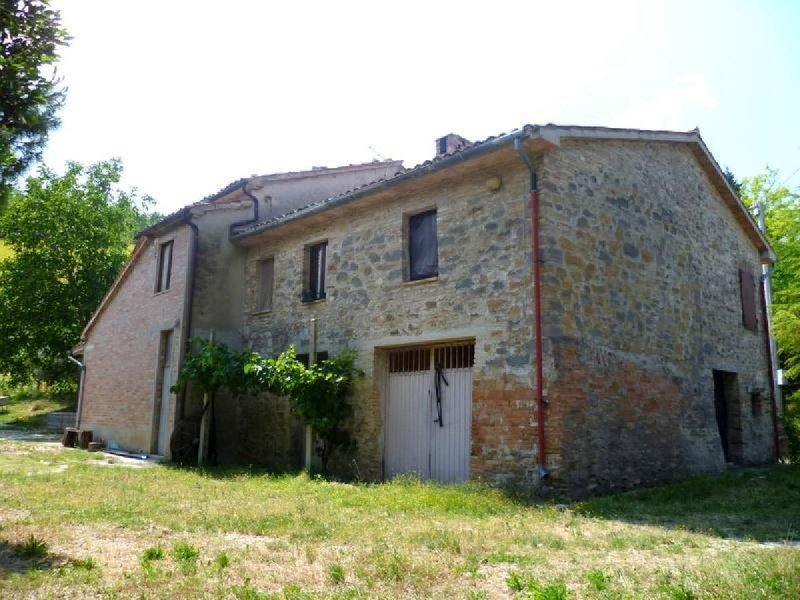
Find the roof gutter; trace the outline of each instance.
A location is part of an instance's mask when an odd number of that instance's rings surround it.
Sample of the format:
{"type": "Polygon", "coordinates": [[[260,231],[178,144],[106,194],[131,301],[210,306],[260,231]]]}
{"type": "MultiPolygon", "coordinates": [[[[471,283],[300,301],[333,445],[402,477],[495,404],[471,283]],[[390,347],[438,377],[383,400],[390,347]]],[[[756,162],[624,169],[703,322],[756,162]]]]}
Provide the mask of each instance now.
{"type": "Polygon", "coordinates": [[[229,227],[229,240],[233,240],[235,236],[235,230],[240,227],[257,223],[259,219],[259,200],[250,192],[247,189],[248,180],[243,183],[240,189],[246,196],[252,200],[253,206],[253,215],[251,219],[241,221],[232,223],[229,227]]]}

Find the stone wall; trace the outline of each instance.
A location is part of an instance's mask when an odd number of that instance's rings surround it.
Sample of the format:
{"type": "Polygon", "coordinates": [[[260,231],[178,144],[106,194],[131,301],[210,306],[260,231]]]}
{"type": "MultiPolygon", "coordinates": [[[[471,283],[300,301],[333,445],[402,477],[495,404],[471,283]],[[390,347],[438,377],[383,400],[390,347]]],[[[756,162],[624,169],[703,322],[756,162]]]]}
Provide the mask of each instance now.
{"type": "Polygon", "coordinates": [[[738,273],[741,268],[760,275],[759,255],[685,144],[566,140],[558,150],[545,154],[541,174],[543,282],[546,374],[548,457],[556,475],[578,494],[655,481],[689,472],[722,469],[724,462],[714,409],[713,369],[736,373],[744,463],[770,461],[773,450],[767,362],[761,313],[757,332],[743,328],[738,273]],[[749,392],[763,389],[762,414],[753,417],[749,392]]]}
{"type": "MultiPolygon", "coordinates": [[[[135,262],[113,297],[99,315],[86,340],[84,354],[86,369],[81,420],[81,428],[93,430],[94,436],[129,450],[148,452],[155,451],[157,432],[154,415],[160,401],[159,371],[159,355],[162,331],[172,330],[172,378],[177,377],[188,258],[191,242],[191,230],[182,225],[161,237],[146,241],[146,247],[135,262]],[[170,288],[166,292],[154,293],[160,244],[174,239],[170,288]]],[[[173,423],[175,404],[174,395],[170,407],[169,423],[173,423]]]]}
{"type": "Polygon", "coordinates": [[[301,354],[309,350],[309,319],[318,319],[319,350],[335,353],[346,347],[356,347],[365,377],[354,397],[353,429],[358,446],[353,456],[339,458],[340,469],[367,479],[381,479],[383,458],[384,354],[387,347],[459,339],[475,339],[475,353],[471,475],[496,481],[529,477],[535,470],[533,415],[530,376],[533,346],[530,319],[530,249],[527,209],[527,176],[517,158],[510,151],[487,167],[478,163],[448,170],[446,176],[431,175],[422,182],[399,185],[369,198],[369,207],[354,205],[348,214],[309,221],[289,233],[280,229],[264,234],[248,252],[245,333],[247,343],[264,354],[276,354],[293,343],[301,354]],[[435,207],[438,211],[439,277],[421,282],[404,282],[404,219],[408,214],[435,207]],[[324,240],[328,241],[327,300],[313,303],[302,303],[304,246],[324,240]],[[272,312],[255,313],[256,260],[275,257],[275,287],[272,312]],[[500,176],[503,184],[497,192],[488,191],[487,179],[500,176]]]}

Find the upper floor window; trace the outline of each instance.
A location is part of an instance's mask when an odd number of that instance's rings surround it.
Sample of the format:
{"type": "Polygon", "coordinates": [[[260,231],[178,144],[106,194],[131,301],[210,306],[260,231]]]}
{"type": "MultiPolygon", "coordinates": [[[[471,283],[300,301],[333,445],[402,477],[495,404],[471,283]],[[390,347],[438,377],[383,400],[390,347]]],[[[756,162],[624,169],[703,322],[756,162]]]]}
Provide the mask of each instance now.
{"type": "Polygon", "coordinates": [[[409,280],[418,280],[438,276],[437,210],[436,209],[408,216],[408,262],[409,266],[408,273],[409,280]]]}
{"type": "Polygon", "coordinates": [[[307,266],[305,286],[303,300],[308,302],[326,298],[325,281],[326,260],[327,248],[327,240],[320,243],[307,247],[307,266]]]}
{"type": "Polygon", "coordinates": [[[753,331],[757,331],[757,315],[755,298],[756,290],[755,279],[751,271],[740,270],[739,273],[741,304],[742,308],[742,321],[745,328],[753,331]]]}
{"type": "Polygon", "coordinates": [[[170,241],[160,244],[159,249],[156,289],[156,293],[169,290],[171,281],[171,272],[173,248],[173,241],[170,241]]]}
{"type": "Polygon", "coordinates": [[[274,274],[274,258],[269,258],[257,261],[257,278],[258,276],[256,311],[261,312],[272,310],[273,304],[274,274]]]}

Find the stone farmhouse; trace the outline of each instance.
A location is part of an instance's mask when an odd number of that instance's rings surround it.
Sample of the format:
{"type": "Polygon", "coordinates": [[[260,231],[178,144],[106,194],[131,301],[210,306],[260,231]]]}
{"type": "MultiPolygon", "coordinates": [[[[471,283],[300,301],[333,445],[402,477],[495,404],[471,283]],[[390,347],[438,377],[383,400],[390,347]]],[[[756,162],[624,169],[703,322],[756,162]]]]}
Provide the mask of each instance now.
{"type": "MultiPolygon", "coordinates": [[[[577,495],[664,480],[684,474],[776,460],[778,427],[767,317],[761,282],[762,265],[774,263],[773,252],[724,176],[698,133],[547,125],[531,126],[475,143],[453,134],[437,139],[434,159],[407,170],[397,160],[246,178],[140,232],[130,261],[85,329],[80,347],[86,367],[79,412],[80,426],[120,448],[169,455],[169,438],[176,425],[198,411],[198,399],[169,394],[192,336],[209,337],[271,356],[294,344],[301,355],[310,352],[310,320],[316,319],[318,352],[331,355],[355,347],[365,376],[352,395],[354,450],[336,461],[338,473],[376,481],[405,472],[444,482],[478,479],[536,486],[546,480],[577,495]]],[[[284,399],[264,396],[220,400],[214,435],[218,461],[284,468],[302,464],[303,431],[284,399]]]]}

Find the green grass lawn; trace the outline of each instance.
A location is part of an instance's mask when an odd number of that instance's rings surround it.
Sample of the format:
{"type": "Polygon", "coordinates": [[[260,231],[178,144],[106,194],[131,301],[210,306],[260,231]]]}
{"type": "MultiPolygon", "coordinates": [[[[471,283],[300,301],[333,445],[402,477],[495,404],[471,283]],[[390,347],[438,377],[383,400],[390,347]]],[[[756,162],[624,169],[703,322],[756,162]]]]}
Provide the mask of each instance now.
{"type": "Polygon", "coordinates": [[[478,484],[445,487],[404,480],[382,485],[333,483],[300,475],[277,476],[245,470],[186,470],[163,466],[132,468],[119,459],[38,442],[0,440],[0,597],[239,598],[599,598],[800,598],[800,548],[788,542],[800,540],[800,469],[792,467],[740,471],[566,506],[533,505],[478,484]]]}
{"type": "Polygon", "coordinates": [[[71,394],[61,395],[50,395],[46,393],[38,393],[29,388],[16,389],[5,393],[0,386],[0,395],[10,394],[9,404],[0,407],[0,425],[11,425],[16,428],[27,429],[40,429],[44,427],[47,414],[52,412],[75,410],[72,405],[71,394]]]}

